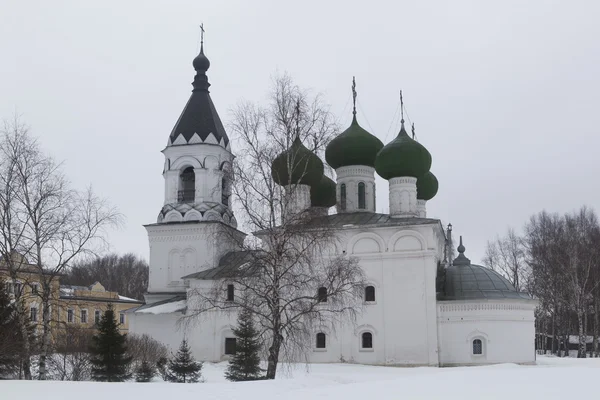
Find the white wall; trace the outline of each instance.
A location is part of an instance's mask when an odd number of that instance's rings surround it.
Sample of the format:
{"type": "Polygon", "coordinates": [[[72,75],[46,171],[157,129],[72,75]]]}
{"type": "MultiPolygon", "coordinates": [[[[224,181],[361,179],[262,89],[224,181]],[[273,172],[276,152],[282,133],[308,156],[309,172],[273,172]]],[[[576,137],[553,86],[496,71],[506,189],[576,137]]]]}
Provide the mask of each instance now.
{"type": "Polygon", "coordinates": [[[438,303],[438,325],[440,345],[440,365],[445,366],[503,363],[535,363],[535,353],[534,340],[535,336],[534,319],[535,300],[507,300],[483,301],[444,301],[438,303]],[[472,344],[473,339],[481,339],[483,343],[483,355],[473,355],[472,344]]]}

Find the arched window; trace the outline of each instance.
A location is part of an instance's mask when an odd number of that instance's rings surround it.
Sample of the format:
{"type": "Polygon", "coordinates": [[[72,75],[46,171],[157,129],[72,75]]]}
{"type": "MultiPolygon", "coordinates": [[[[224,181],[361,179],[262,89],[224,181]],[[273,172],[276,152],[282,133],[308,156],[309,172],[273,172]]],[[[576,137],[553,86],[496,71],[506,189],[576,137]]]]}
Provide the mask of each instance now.
{"type": "Polygon", "coordinates": [[[228,206],[228,202],[229,196],[228,190],[227,183],[225,178],[222,178],[221,184],[222,196],[222,204],[228,206]]]}
{"type": "Polygon", "coordinates": [[[366,209],[366,202],[365,183],[363,182],[359,182],[358,187],[358,208],[361,209],[366,209]]]}
{"type": "Polygon", "coordinates": [[[341,184],[340,187],[340,206],[341,210],[346,210],[346,184],[341,184]]]}
{"type": "Polygon", "coordinates": [[[180,177],[180,183],[178,193],[178,202],[194,202],[195,198],[195,175],[193,167],[188,167],[181,172],[180,177]]]}
{"type": "Polygon", "coordinates": [[[318,290],[318,301],[321,302],[327,302],[327,288],[323,287],[320,287],[318,290]]]}
{"type": "Polygon", "coordinates": [[[473,349],[472,348],[473,354],[474,355],[482,355],[483,353],[482,339],[474,339],[472,343],[473,349]]]}
{"type": "Polygon", "coordinates": [[[372,333],[370,332],[363,332],[361,336],[361,347],[364,349],[372,349],[373,347],[373,340],[372,333]]]}
{"type": "Polygon", "coordinates": [[[367,286],[365,289],[365,301],[368,302],[374,302],[375,300],[375,287],[373,286],[367,286]]]}
{"type": "Polygon", "coordinates": [[[322,349],[326,348],[326,337],[325,333],[319,332],[321,333],[317,333],[316,338],[316,348],[318,349],[322,349]]]}

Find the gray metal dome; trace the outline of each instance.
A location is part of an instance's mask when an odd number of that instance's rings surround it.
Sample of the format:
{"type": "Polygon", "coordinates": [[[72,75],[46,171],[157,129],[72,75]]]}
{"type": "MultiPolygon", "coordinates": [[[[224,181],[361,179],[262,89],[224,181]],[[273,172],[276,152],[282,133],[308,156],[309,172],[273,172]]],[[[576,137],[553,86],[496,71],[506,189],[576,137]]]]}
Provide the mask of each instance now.
{"type": "Polygon", "coordinates": [[[512,284],[505,278],[493,270],[483,266],[471,264],[470,261],[464,254],[465,249],[462,243],[462,236],[458,247],[459,255],[454,261],[453,265],[445,269],[445,274],[443,288],[443,292],[438,294],[438,300],[464,300],[487,299],[532,299],[526,292],[518,292],[512,284]]]}

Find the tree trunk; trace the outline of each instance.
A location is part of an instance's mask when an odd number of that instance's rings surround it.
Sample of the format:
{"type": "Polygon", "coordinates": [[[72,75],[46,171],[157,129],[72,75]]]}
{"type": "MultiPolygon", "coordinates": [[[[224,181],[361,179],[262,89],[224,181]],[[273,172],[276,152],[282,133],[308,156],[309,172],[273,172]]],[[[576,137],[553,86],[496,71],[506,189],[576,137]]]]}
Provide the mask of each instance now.
{"type": "Polygon", "coordinates": [[[50,315],[49,310],[50,302],[45,293],[42,303],[43,324],[42,343],[41,350],[39,358],[38,380],[46,380],[47,376],[47,370],[46,366],[47,356],[49,351],[50,345],[50,315]]]}
{"type": "Polygon", "coordinates": [[[577,358],[586,358],[586,339],[584,321],[584,313],[581,307],[578,307],[577,313],[578,327],[578,336],[579,334],[578,347],[577,358]]]}
{"type": "Polygon", "coordinates": [[[282,340],[283,339],[279,332],[273,332],[273,340],[268,352],[268,363],[266,377],[268,379],[275,379],[278,364],[280,348],[281,348],[282,340]]]}
{"type": "Polygon", "coordinates": [[[600,310],[599,304],[600,300],[597,295],[594,301],[594,307],[593,330],[593,347],[594,357],[599,357],[598,339],[600,327],[599,325],[600,319],[598,314],[600,310]]]}
{"type": "Polygon", "coordinates": [[[28,325],[27,317],[21,301],[17,301],[17,314],[19,325],[20,334],[23,341],[22,353],[22,368],[23,376],[25,380],[32,380],[31,367],[31,346],[28,325]]]}
{"type": "Polygon", "coordinates": [[[552,313],[551,334],[552,341],[551,344],[551,354],[554,354],[553,355],[557,353],[557,349],[556,342],[557,341],[556,334],[556,311],[557,309],[555,304],[554,310],[552,313]]]}

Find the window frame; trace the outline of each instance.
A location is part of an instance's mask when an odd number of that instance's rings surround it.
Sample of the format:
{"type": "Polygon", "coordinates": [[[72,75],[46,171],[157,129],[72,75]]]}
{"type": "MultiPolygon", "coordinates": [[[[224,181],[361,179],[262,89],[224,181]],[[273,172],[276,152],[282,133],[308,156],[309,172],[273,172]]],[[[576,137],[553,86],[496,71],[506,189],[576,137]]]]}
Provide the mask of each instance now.
{"type": "Polygon", "coordinates": [[[33,283],[30,285],[31,289],[31,294],[34,295],[38,295],[39,293],[39,283],[33,283]]]}
{"type": "Polygon", "coordinates": [[[80,309],[80,323],[85,324],[87,324],[89,319],[88,309],[80,309]],[[85,319],[84,317],[85,314],[85,319]]]}
{"type": "Polygon", "coordinates": [[[232,284],[227,284],[226,291],[226,301],[231,302],[233,302],[235,299],[235,286],[232,284]]]}
{"type": "Polygon", "coordinates": [[[95,309],[94,316],[94,322],[95,324],[99,324],[101,320],[102,316],[101,310],[97,309],[95,309]]]}
{"type": "Polygon", "coordinates": [[[484,341],[481,337],[476,337],[471,340],[471,355],[475,357],[480,357],[484,356],[484,341]],[[479,353],[476,353],[476,342],[479,342],[479,353]]]}
{"type": "Polygon", "coordinates": [[[326,287],[322,286],[318,288],[317,293],[317,298],[319,303],[327,303],[328,301],[328,292],[326,287]]]}
{"type": "Polygon", "coordinates": [[[365,183],[361,181],[361,182],[358,183],[357,188],[358,205],[358,209],[362,210],[366,210],[367,209],[366,204],[366,187],[365,183]]]}
{"type": "Polygon", "coordinates": [[[233,337],[225,337],[224,344],[224,355],[228,356],[232,356],[236,354],[237,348],[237,338],[233,337]],[[233,350],[232,352],[230,351],[231,347],[230,348],[228,344],[232,343],[233,340],[233,350]]]}
{"type": "Polygon", "coordinates": [[[327,349],[327,336],[325,332],[318,332],[315,336],[315,351],[326,351],[327,349]],[[322,339],[322,342],[319,340],[322,339]]]}
{"type": "Polygon", "coordinates": [[[120,325],[124,325],[126,323],[126,319],[125,314],[124,312],[120,312],[119,315],[119,323],[120,325]]]}
{"type": "Polygon", "coordinates": [[[376,289],[374,285],[367,285],[369,286],[365,286],[364,295],[364,302],[367,304],[375,304],[376,302],[376,289]],[[369,300],[369,294],[368,292],[369,288],[372,288],[372,300],[369,300]]]}
{"type": "Polygon", "coordinates": [[[74,309],[70,308],[68,309],[67,310],[67,323],[74,323],[74,309]]]}
{"type": "Polygon", "coordinates": [[[38,308],[39,307],[31,305],[33,306],[30,306],[30,313],[29,318],[31,322],[38,322],[38,308]]]}
{"type": "Polygon", "coordinates": [[[347,187],[345,183],[341,183],[343,184],[340,184],[340,209],[343,211],[345,211],[347,207],[347,187]]]}
{"type": "Polygon", "coordinates": [[[374,343],[373,336],[374,338],[373,332],[369,331],[362,331],[360,334],[359,338],[360,344],[360,351],[366,352],[370,352],[374,351],[374,343]],[[370,347],[365,347],[365,335],[368,335],[366,334],[370,335],[370,347]]]}

